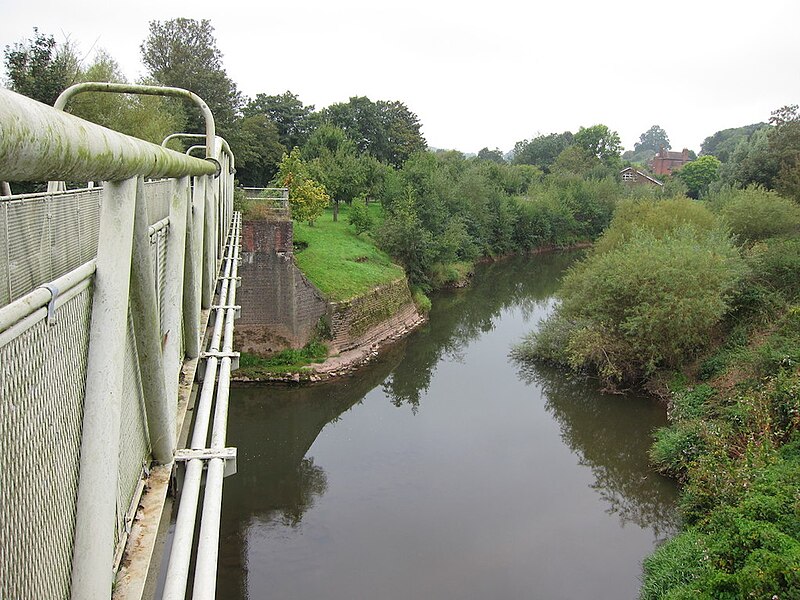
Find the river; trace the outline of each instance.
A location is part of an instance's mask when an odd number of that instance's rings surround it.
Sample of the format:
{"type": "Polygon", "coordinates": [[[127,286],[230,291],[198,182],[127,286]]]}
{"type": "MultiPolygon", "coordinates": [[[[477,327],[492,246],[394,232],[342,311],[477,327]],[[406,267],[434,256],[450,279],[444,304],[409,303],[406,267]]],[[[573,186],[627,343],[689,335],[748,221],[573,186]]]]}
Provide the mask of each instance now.
{"type": "Polygon", "coordinates": [[[514,258],[479,266],[471,287],[436,294],[429,322],[350,379],[310,387],[232,389],[228,441],[238,447],[238,474],[225,480],[218,586],[218,598],[261,600],[405,600],[636,599],[643,558],[676,529],[676,485],[648,468],[647,455],[653,429],[666,423],[664,407],[646,397],[601,394],[594,383],[570,378],[556,369],[522,366],[508,358],[509,350],[552,309],[558,279],[575,254],[556,254],[514,258]]]}

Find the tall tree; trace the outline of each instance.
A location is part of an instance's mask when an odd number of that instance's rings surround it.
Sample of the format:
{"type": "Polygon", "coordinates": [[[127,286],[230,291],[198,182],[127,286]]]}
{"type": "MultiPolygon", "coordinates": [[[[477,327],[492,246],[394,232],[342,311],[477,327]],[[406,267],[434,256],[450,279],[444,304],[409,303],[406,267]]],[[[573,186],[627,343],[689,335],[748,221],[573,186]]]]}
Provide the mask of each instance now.
{"type": "Polygon", "coordinates": [[[518,165],[526,164],[536,166],[546,173],[550,171],[557,158],[573,142],[573,134],[568,131],[558,134],[554,133],[538,136],[530,140],[523,140],[515,144],[513,164],[518,165]]]}
{"type": "Polygon", "coordinates": [[[581,127],[574,136],[573,140],[575,145],[585,150],[591,155],[595,156],[608,166],[617,166],[620,162],[621,142],[618,133],[609,129],[606,125],[598,124],[587,128],[581,127]]]}
{"type": "Polygon", "coordinates": [[[314,105],[304,106],[297,95],[288,92],[278,95],[257,94],[255,98],[249,101],[242,111],[245,116],[263,115],[275,123],[281,144],[289,150],[304,144],[315,125],[313,121],[314,105]]]}
{"type": "Polygon", "coordinates": [[[721,162],[725,163],[729,161],[740,142],[749,140],[756,131],[768,127],[764,122],[718,131],[712,135],[705,138],[701,145],[700,155],[715,155],[721,162]]]}
{"type": "MultiPolygon", "coordinates": [[[[214,115],[218,130],[224,136],[232,129],[243,100],[234,83],[228,76],[222,64],[222,53],[217,47],[214,30],[209,20],[197,20],[185,18],[178,18],[166,21],[150,21],[148,36],[140,47],[143,62],[153,79],[164,85],[183,88],[195,92],[206,102],[214,115]]],[[[187,112],[189,127],[194,131],[203,131],[204,125],[199,111],[191,110],[187,112]]]]}
{"type": "Polygon", "coordinates": [[[496,148],[493,150],[489,150],[488,147],[485,147],[479,151],[477,157],[479,160],[483,160],[493,162],[499,164],[505,163],[505,160],[503,156],[503,153],[500,149],[496,148]]]}
{"type": "Polygon", "coordinates": [[[637,153],[645,151],[650,151],[654,154],[663,149],[668,150],[672,148],[666,131],[658,125],[653,125],[645,132],[640,135],[639,142],[634,144],[634,152],[637,153]]]}
{"type": "Polygon", "coordinates": [[[228,137],[228,141],[235,153],[237,177],[242,185],[253,187],[265,187],[275,176],[278,170],[278,166],[287,149],[280,143],[280,138],[276,125],[263,114],[257,114],[239,119],[228,137]]]}
{"type": "Polygon", "coordinates": [[[356,145],[359,153],[371,155],[381,161],[396,166],[401,166],[412,154],[425,149],[427,145],[420,132],[421,126],[418,117],[400,101],[380,101],[376,103],[365,97],[351,97],[347,103],[335,103],[322,111],[322,117],[330,123],[342,129],[356,145]]]}
{"type": "Polygon", "coordinates": [[[687,185],[690,196],[696,199],[707,192],[709,185],[719,178],[720,161],[714,156],[706,155],[698,158],[697,160],[690,162],[677,171],[677,176],[687,185]]]}
{"type": "Polygon", "coordinates": [[[73,49],[68,42],[59,46],[52,35],[41,34],[35,26],[33,38],[17,43],[12,47],[6,46],[4,52],[4,62],[9,86],[12,90],[49,105],[53,104],[61,92],[76,81],[79,73],[79,61],[73,49]]]}

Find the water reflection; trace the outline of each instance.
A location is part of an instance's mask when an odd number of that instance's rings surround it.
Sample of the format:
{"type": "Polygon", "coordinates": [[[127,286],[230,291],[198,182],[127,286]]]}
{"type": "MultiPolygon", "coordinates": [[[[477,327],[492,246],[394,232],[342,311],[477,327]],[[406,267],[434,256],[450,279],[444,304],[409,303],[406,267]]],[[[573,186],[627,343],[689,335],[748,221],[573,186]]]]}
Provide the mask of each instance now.
{"type": "Polygon", "coordinates": [[[397,407],[407,404],[415,411],[419,409],[420,395],[428,390],[437,365],[443,358],[458,362],[462,361],[462,352],[469,342],[492,330],[496,319],[506,310],[512,307],[519,307],[525,316],[533,314],[552,301],[561,275],[582,253],[578,251],[561,253],[538,257],[516,257],[479,266],[478,273],[468,288],[442,292],[436,295],[429,321],[420,333],[426,342],[414,345],[414,351],[408,354],[383,384],[383,391],[397,407]]]}
{"type": "Polygon", "coordinates": [[[649,471],[646,456],[650,430],[664,421],[663,409],[645,399],[602,396],[590,382],[565,380],[563,373],[547,368],[523,368],[507,361],[508,350],[550,308],[558,277],[575,256],[557,255],[482,265],[470,288],[437,295],[430,322],[354,377],[321,386],[233,390],[228,438],[239,447],[238,474],[226,481],[222,517],[219,582],[220,598],[459,598],[633,598],[638,587],[639,561],[674,524],[674,485],[649,471]]]}
{"type": "Polygon", "coordinates": [[[558,423],[563,441],[579,458],[581,464],[589,467],[596,481],[592,486],[608,505],[608,512],[618,516],[623,526],[629,523],[651,529],[660,540],[674,533],[678,526],[678,515],[674,508],[677,492],[673,481],[651,470],[647,460],[649,446],[652,439],[650,435],[621,435],[622,431],[650,433],[664,424],[663,409],[651,398],[634,395],[621,396],[598,393],[596,382],[580,378],[571,378],[561,370],[545,365],[520,364],[518,374],[522,380],[541,389],[546,409],[558,423]]]}

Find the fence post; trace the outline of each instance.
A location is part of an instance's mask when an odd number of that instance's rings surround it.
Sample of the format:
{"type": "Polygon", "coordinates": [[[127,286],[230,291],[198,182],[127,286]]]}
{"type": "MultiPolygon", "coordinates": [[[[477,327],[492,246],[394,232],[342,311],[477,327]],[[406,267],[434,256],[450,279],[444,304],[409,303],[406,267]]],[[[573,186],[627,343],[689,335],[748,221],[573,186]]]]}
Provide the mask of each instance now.
{"type": "Polygon", "coordinates": [[[169,218],[170,224],[167,245],[165,298],[166,302],[163,327],[164,377],[165,386],[170,402],[169,411],[171,430],[175,430],[179,376],[182,363],[181,346],[181,318],[183,310],[184,276],[184,267],[186,260],[187,211],[186,203],[188,186],[188,176],[175,180],[170,202],[169,218]]]}
{"type": "Polygon", "coordinates": [[[215,237],[216,231],[216,183],[213,176],[205,176],[205,209],[203,247],[202,308],[211,308],[216,280],[216,241],[215,237]]]}
{"type": "Polygon", "coordinates": [[[137,186],[142,185],[142,178],[132,178],[119,182],[106,182],[103,187],[95,281],[87,364],[87,371],[73,557],[71,596],[73,600],[111,597],[113,578],[115,515],[117,504],[121,398],[123,394],[123,378],[127,325],[134,214],[137,186]]]}
{"type": "Polygon", "coordinates": [[[189,208],[191,216],[190,224],[187,230],[187,259],[185,263],[186,272],[184,281],[185,343],[185,350],[188,357],[195,358],[200,354],[200,325],[203,267],[203,245],[206,177],[194,177],[193,182],[192,196],[189,208]]]}
{"type": "Polygon", "coordinates": [[[141,373],[141,381],[145,404],[150,442],[154,459],[162,465],[172,462],[176,443],[174,416],[170,420],[170,402],[173,392],[165,387],[163,373],[165,362],[162,352],[162,338],[153,267],[150,251],[150,241],[148,231],[148,218],[143,184],[137,188],[131,270],[130,309],[133,322],[141,373]]]}

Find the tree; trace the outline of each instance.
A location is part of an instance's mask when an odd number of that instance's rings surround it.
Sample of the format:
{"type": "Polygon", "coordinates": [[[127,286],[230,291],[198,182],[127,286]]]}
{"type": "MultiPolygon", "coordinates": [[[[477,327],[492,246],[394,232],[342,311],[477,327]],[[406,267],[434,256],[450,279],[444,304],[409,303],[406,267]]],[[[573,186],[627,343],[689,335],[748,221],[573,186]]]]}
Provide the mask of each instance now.
{"type": "Polygon", "coordinates": [[[289,91],[284,93],[279,95],[256,94],[255,99],[249,101],[242,111],[245,116],[264,115],[276,125],[280,143],[289,150],[304,144],[314,127],[313,119],[314,105],[304,106],[297,96],[289,91]]]}
{"type": "Polygon", "coordinates": [[[553,133],[546,135],[541,135],[531,140],[523,140],[515,144],[512,163],[516,165],[524,164],[537,166],[545,173],[549,172],[556,159],[566,148],[572,144],[573,136],[571,132],[567,131],[560,134],[553,133]]]}
{"type": "Polygon", "coordinates": [[[696,160],[684,165],[676,174],[686,185],[689,191],[690,198],[697,198],[706,193],[710,184],[719,178],[720,160],[713,156],[707,155],[700,157],[696,160]]]}
{"type": "Polygon", "coordinates": [[[286,149],[280,142],[279,134],[275,124],[264,115],[258,114],[241,118],[236,124],[228,140],[230,145],[235,149],[237,176],[242,185],[254,187],[262,187],[272,180],[278,169],[278,165],[282,157],[286,153],[286,149]]]}
{"type": "Polygon", "coordinates": [[[77,80],[79,69],[79,61],[69,42],[58,47],[53,36],[42,34],[34,27],[34,35],[32,39],[16,44],[12,47],[6,46],[4,52],[4,62],[10,89],[46,104],[53,105],[61,92],[77,80]]]}
{"type": "Polygon", "coordinates": [[[480,160],[488,161],[500,164],[506,163],[505,162],[502,151],[497,148],[493,150],[489,150],[488,147],[485,147],[479,151],[477,157],[480,160]]]}
{"type": "Polygon", "coordinates": [[[312,225],[317,218],[321,215],[330,200],[324,186],[310,178],[308,168],[300,156],[299,149],[295,148],[288,155],[284,154],[279,166],[276,179],[278,184],[289,189],[289,201],[292,219],[299,221],[305,221],[312,225]]]}
{"type": "Polygon", "coordinates": [[[425,149],[427,145],[420,132],[421,126],[417,116],[400,101],[380,101],[376,103],[365,97],[351,97],[347,103],[339,103],[333,104],[322,111],[322,118],[332,124],[342,129],[355,144],[359,153],[371,155],[381,161],[399,167],[413,154],[425,149]]]}
{"type": "Polygon", "coordinates": [[[573,136],[573,141],[576,146],[582,148],[608,166],[618,166],[620,162],[621,143],[618,133],[609,129],[606,125],[598,124],[587,128],[581,127],[577,133],[573,136]]]}
{"type": "Polygon", "coordinates": [[[756,131],[767,127],[767,123],[758,123],[735,128],[731,128],[719,131],[708,137],[702,142],[700,155],[714,155],[724,163],[728,162],[739,144],[743,141],[748,141],[756,131]]]}
{"type": "MultiPolygon", "coordinates": [[[[150,21],[148,36],[140,47],[143,62],[152,77],[160,84],[187,89],[199,95],[207,104],[214,115],[218,130],[224,138],[232,128],[242,102],[241,96],[234,83],[227,75],[222,65],[222,54],[217,47],[213,28],[209,20],[197,20],[185,18],[178,18],[166,21],[150,21]]],[[[187,112],[189,127],[192,131],[204,132],[204,123],[199,111],[187,112]]]]}
{"type": "Polygon", "coordinates": [[[654,154],[658,152],[662,149],[667,150],[672,149],[666,131],[658,125],[654,125],[640,136],[639,142],[634,144],[634,152],[638,153],[645,151],[650,151],[654,154]]]}

